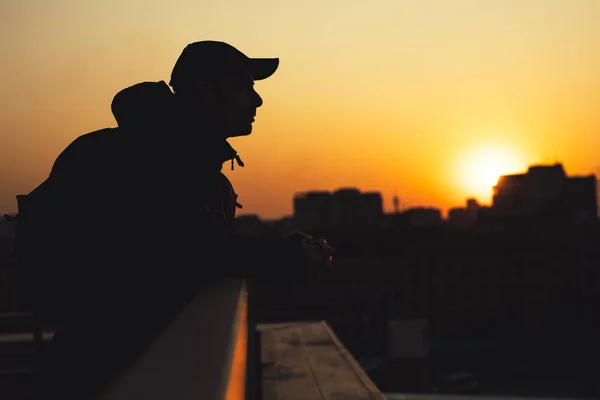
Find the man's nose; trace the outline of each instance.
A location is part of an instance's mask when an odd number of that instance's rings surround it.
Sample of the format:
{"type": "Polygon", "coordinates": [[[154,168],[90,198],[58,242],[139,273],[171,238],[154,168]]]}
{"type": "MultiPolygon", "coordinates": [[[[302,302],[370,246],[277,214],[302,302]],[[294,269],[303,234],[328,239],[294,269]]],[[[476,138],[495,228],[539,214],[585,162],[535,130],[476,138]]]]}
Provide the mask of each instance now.
{"type": "Polygon", "coordinates": [[[263,105],[263,100],[259,94],[255,91],[254,90],[253,102],[255,107],[257,108],[263,105]]]}

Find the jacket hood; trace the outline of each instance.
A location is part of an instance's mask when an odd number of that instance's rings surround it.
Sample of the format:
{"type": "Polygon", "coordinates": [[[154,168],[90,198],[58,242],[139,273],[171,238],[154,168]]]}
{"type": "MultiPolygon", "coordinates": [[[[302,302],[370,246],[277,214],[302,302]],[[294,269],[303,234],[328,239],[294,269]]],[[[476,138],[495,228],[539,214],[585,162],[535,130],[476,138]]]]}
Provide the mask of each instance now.
{"type": "MultiPolygon", "coordinates": [[[[218,134],[218,127],[210,123],[208,118],[204,118],[198,114],[184,111],[185,105],[178,101],[175,95],[164,81],[157,82],[142,82],[129,87],[122,90],[115,95],[111,104],[111,109],[119,127],[127,130],[129,134],[140,134],[147,138],[152,137],[160,137],[167,132],[170,137],[170,142],[177,143],[178,152],[182,155],[189,151],[194,153],[194,158],[200,158],[220,169],[224,162],[231,160],[231,168],[234,169],[234,160],[243,167],[243,163],[235,151],[225,139],[218,134]],[[193,143],[185,143],[191,140],[198,141],[193,143]]],[[[163,147],[165,142],[161,140],[163,147]]]]}
{"type": "Polygon", "coordinates": [[[170,88],[163,80],[159,82],[142,82],[124,89],[119,92],[115,95],[111,104],[111,109],[114,116],[119,127],[133,128],[148,127],[154,127],[169,120],[170,109],[172,111],[174,95],[170,88]]]}

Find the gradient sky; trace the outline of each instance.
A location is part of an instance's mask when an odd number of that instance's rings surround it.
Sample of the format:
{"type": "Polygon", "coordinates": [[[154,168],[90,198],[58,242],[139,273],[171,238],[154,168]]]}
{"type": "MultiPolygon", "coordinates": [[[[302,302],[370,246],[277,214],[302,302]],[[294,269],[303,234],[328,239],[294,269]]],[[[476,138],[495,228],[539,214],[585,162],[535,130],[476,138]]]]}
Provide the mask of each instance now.
{"type": "Polygon", "coordinates": [[[15,195],[29,192],[48,175],[53,162],[62,149],[81,134],[115,124],[109,109],[113,94],[139,81],[166,80],[180,51],[190,42],[207,39],[227,41],[252,57],[281,57],[280,70],[271,78],[255,85],[264,100],[251,136],[230,141],[247,165],[234,171],[224,168],[240,195],[244,213],[256,213],[268,219],[291,213],[293,193],[313,189],[331,190],[348,186],[382,191],[388,211],[396,193],[404,206],[427,205],[448,209],[472,194],[487,203],[497,174],[524,171],[528,164],[562,161],[570,175],[597,173],[600,167],[600,0],[256,0],[206,1],[177,0],[158,2],[135,0],[0,0],[0,213],[16,210],[15,195]]]}

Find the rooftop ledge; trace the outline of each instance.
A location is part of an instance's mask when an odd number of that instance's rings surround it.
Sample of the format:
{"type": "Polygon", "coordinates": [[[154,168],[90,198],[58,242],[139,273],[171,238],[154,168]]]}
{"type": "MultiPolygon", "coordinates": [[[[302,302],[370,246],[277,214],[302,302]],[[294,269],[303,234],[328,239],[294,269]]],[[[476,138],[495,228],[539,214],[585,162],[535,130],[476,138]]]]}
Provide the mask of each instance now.
{"type": "Polygon", "coordinates": [[[257,325],[258,329],[261,333],[261,356],[263,367],[262,400],[315,400],[319,399],[336,400],[373,399],[382,400],[386,399],[325,322],[257,325]]]}

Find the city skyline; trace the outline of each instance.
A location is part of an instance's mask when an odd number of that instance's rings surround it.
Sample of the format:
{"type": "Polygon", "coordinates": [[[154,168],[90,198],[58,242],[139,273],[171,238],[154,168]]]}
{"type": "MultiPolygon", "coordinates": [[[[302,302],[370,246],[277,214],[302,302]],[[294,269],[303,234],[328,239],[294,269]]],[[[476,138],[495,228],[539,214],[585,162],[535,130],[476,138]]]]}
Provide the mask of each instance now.
{"type": "Polygon", "coordinates": [[[62,0],[30,7],[27,2],[4,2],[0,7],[0,60],[4,69],[0,79],[4,95],[0,100],[1,157],[0,162],[0,213],[16,210],[15,195],[28,193],[46,178],[57,155],[77,136],[115,124],[109,108],[113,95],[123,88],[141,81],[168,80],[173,63],[185,45],[196,40],[211,39],[227,41],[253,57],[280,57],[280,69],[272,78],[255,86],[265,101],[258,113],[252,136],[230,141],[247,166],[225,171],[239,193],[244,212],[274,219],[290,213],[292,196],[298,189],[327,190],[355,185],[364,191],[381,190],[388,211],[395,193],[407,204],[425,204],[447,210],[474,195],[483,204],[496,175],[524,171],[529,164],[563,161],[571,175],[595,173],[598,165],[600,121],[597,110],[600,98],[600,1],[586,0],[571,3],[558,0],[488,1],[465,0],[420,2],[383,0],[373,3],[334,0],[330,2],[257,0],[251,4],[237,0],[230,3],[175,1],[166,6],[133,0],[93,4],[62,0]]]}
{"type": "MultiPolygon", "coordinates": [[[[527,166],[526,170],[512,173],[499,175],[494,185],[490,187],[490,196],[489,201],[482,201],[476,196],[465,196],[463,202],[452,205],[444,209],[427,203],[421,204],[414,204],[406,203],[396,191],[390,198],[386,198],[383,194],[381,190],[374,190],[366,191],[362,190],[355,185],[345,186],[329,189],[321,189],[299,190],[295,191],[291,199],[292,209],[289,213],[274,217],[266,217],[257,213],[247,212],[240,212],[239,216],[256,216],[264,220],[277,220],[286,218],[294,214],[294,203],[298,197],[309,194],[322,193],[334,194],[335,192],[346,191],[358,191],[361,195],[368,194],[379,196],[381,200],[382,212],[386,214],[391,214],[397,212],[403,212],[416,209],[424,209],[439,210],[440,214],[443,219],[449,218],[451,212],[464,209],[465,204],[474,202],[479,207],[490,207],[493,203],[493,197],[492,192],[495,186],[504,178],[517,175],[526,175],[533,168],[550,168],[558,166],[568,175],[564,165],[558,161],[553,163],[543,163],[531,164],[527,166]]],[[[580,175],[572,175],[569,177],[587,177],[592,176],[597,183],[597,175],[593,173],[580,175]]],[[[9,216],[16,215],[17,211],[4,212],[0,209],[0,216],[9,216]]]]}

